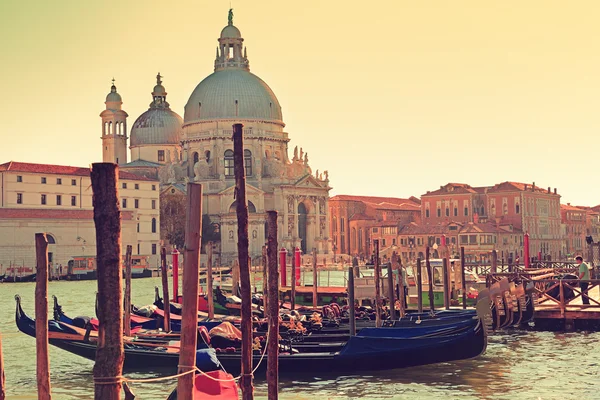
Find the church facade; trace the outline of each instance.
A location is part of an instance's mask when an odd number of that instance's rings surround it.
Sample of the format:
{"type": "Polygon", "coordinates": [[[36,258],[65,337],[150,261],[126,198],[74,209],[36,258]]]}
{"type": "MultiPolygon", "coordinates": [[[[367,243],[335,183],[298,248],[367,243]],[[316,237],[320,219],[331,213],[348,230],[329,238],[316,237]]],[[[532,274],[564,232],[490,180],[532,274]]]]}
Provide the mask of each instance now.
{"type": "Polygon", "coordinates": [[[126,113],[120,109],[112,121],[103,116],[103,130],[110,123],[125,126],[120,132],[108,138],[103,134],[105,161],[120,162],[122,169],[149,177],[154,176],[160,180],[162,189],[171,194],[185,194],[185,183],[191,181],[203,184],[203,213],[208,215],[212,225],[220,237],[219,245],[221,262],[229,262],[237,256],[237,222],[235,210],[234,187],[232,125],[238,123],[244,124],[244,162],[246,175],[249,218],[250,252],[253,257],[259,256],[266,241],[266,210],[278,210],[278,245],[289,250],[298,247],[306,254],[316,249],[319,254],[329,254],[331,250],[329,222],[329,193],[330,189],[328,172],[313,171],[309,164],[308,154],[301,149],[295,148],[290,159],[288,152],[289,135],[286,131],[280,104],[274,93],[264,81],[250,72],[249,61],[240,31],[234,24],[231,10],[228,23],[219,36],[213,73],[201,81],[191,94],[185,107],[183,119],[170,109],[160,75],[152,93],[150,108],[136,120],[131,130],[130,143],[131,162],[124,161],[122,151],[127,142],[126,127],[126,113]]]}

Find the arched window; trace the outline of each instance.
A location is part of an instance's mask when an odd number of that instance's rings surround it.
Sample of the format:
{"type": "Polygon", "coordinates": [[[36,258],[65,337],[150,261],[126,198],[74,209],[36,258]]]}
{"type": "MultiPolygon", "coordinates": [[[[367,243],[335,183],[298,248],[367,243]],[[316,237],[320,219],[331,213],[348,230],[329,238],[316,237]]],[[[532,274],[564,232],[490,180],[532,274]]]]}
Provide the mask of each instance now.
{"type": "MultiPolygon", "coordinates": [[[[248,212],[251,213],[256,213],[256,208],[254,204],[250,201],[248,199],[248,212]]],[[[230,213],[236,213],[237,207],[237,200],[233,202],[230,207],[229,210],[230,213]]]]}
{"type": "Polygon", "coordinates": [[[52,235],[48,234],[46,235],[48,243],[49,244],[56,244],[55,238],[52,235]]]}
{"type": "Polygon", "coordinates": [[[209,150],[206,150],[204,154],[205,154],[205,158],[207,163],[211,162],[210,161],[211,153],[209,150]]]}
{"type": "Polygon", "coordinates": [[[199,156],[198,152],[194,152],[193,154],[193,158],[194,166],[199,160],[199,156]]]}
{"type": "Polygon", "coordinates": [[[151,225],[151,231],[152,233],[156,233],[157,226],[156,225],[156,218],[152,218],[151,225]]]}
{"type": "Polygon", "coordinates": [[[228,177],[233,177],[234,175],[234,154],[232,150],[226,150],[224,154],[224,160],[225,176],[228,177]]]}
{"type": "Polygon", "coordinates": [[[245,175],[248,176],[252,176],[252,155],[251,151],[246,149],[245,151],[244,149],[244,157],[245,175]]]}

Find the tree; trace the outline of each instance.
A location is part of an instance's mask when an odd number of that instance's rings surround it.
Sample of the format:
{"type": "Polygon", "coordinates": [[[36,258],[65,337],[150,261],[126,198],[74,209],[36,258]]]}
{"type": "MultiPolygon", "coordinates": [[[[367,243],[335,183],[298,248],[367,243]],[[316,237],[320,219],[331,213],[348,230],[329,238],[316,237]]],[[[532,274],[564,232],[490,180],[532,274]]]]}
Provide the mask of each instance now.
{"type": "Polygon", "coordinates": [[[185,237],[186,197],[183,193],[178,192],[176,193],[165,193],[161,195],[160,204],[161,224],[160,222],[161,234],[161,239],[165,240],[180,249],[184,247],[185,237]]]}
{"type": "Polygon", "coordinates": [[[207,214],[203,214],[202,219],[202,241],[201,245],[202,253],[205,253],[205,248],[209,241],[216,242],[220,242],[220,230],[218,224],[212,222],[210,218],[207,214]]]}

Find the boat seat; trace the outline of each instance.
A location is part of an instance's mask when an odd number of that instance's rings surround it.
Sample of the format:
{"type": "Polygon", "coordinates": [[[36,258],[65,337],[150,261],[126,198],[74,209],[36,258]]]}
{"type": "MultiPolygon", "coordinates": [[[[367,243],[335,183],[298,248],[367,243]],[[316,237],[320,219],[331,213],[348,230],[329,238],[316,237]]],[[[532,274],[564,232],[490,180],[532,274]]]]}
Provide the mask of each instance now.
{"type": "Polygon", "coordinates": [[[205,326],[199,326],[198,329],[198,333],[200,337],[205,343],[206,345],[210,347],[211,338],[210,337],[208,330],[205,326]]]}

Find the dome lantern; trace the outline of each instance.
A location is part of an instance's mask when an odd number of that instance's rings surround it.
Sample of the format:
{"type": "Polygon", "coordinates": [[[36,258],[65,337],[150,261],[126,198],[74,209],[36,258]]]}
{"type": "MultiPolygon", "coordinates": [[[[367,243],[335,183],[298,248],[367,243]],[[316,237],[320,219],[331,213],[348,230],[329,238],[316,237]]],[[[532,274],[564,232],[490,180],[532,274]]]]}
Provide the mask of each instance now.
{"type": "Polygon", "coordinates": [[[220,38],[218,39],[219,45],[217,49],[217,55],[215,61],[215,71],[231,68],[241,69],[249,71],[249,62],[244,51],[242,53],[243,45],[243,39],[238,28],[233,25],[233,9],[230,9],[228,16],[228,24],[221,32],[220,38]]]}

